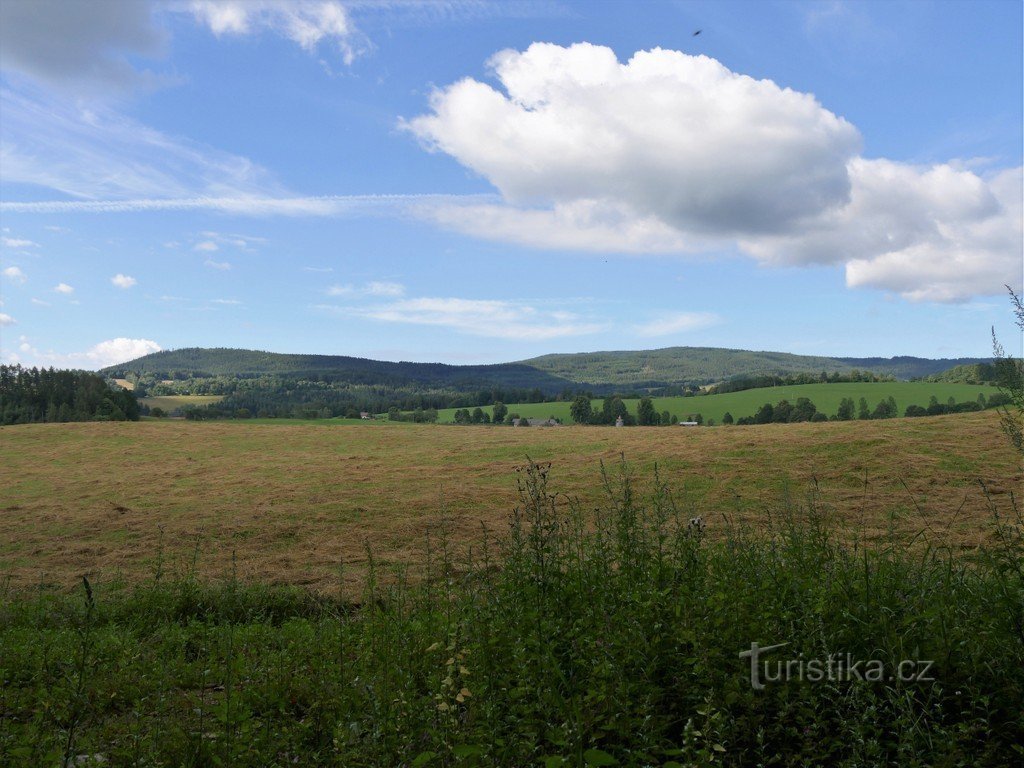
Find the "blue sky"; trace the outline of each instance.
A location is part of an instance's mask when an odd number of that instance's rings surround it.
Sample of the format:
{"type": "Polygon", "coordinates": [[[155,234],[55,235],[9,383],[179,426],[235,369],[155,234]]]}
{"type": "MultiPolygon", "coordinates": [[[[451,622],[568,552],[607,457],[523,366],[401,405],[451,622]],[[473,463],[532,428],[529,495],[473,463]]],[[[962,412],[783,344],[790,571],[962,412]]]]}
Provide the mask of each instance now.
{"type": "Polygon", "coordinates": [[[6,0],[0,7],[0,354],[5,362],[96,368],[163,348],[219,346],[455,363],[511,361],[546,353],[695,345],[839,355],[985,356],[992,325],[1010,349],[1019,348],[1003,283],[1021,289],[1022,11],[1021,2],[604,2],[183,2],[6,0]]]}

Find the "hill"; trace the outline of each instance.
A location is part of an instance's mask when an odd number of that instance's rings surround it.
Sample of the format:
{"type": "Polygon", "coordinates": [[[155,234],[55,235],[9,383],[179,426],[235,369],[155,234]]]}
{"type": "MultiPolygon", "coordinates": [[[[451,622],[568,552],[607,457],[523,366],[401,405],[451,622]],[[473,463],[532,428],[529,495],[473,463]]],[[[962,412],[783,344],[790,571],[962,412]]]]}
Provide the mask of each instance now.
{"type": "Polygon", "coordinates": [[[483,387],[536,388],[548,395],[584,386],[598,392],[720,382],[732,377],[765,374],[797,374],[844,373],[859,369],[903,379],[928,376],[957,365],[981,362],[977,357],[943,361],[917,357],[873,358],[839,358],[774,352],[694,347],[673,347],[655,350],[552,354],[516,362],[488,365],[451,365],[439,363],[388,362],[347,356],[290,354],[226,348],[190,348],[158,352],[99,371],[110,378],[149,374],[164,378],[227,376],[245,378],[270,375],[309,378],[360,384],[406,387],[412,386],[469,391],[483,387]]]}
{"type": "Polygon", "coordinates": [[[925,377],[957,365],[981,362],[981,358],[931,359],[905,356],[889,358],[847,358],[799,355],[777,352],[695,347],[671,347],[662,349],[638,351],[613,351],[567,354],[549,354],[520,362],[559,377],[596,386],[604,385],[638,388],[651,388],[686,382],[708,384],[739,376],[795,374],[844,373],[858,369],[902,379],[925,377]]]}
{"type": "Polygon", "coordinates": [[[295,378],[316,378],[338,382],[399,387],[414,385],[467,391],[481,387],[498,386],[517,388],[537,388],[552,394],[574,384],[525,364],[511,363],[491,365],[451,365],[440,363],[392,362],[336,355],[287,354],[228,348],[184,348],[153,353],[129,362],[102,369],[100,373],[109,377],[150,374],[167,379],[222,376],[248,378],[268,375],[295,378]]]}

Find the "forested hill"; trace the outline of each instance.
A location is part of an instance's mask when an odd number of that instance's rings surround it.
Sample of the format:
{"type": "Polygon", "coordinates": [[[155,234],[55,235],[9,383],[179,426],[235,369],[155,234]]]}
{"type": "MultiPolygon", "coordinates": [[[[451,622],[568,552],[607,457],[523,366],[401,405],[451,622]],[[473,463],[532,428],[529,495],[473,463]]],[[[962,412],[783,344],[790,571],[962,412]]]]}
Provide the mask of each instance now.
{"type": "Polygon", "coordinates": [[[120,378],[132,373],[169,379],[208,376],[250,377],[273,376],[312,378],[353,384],[435,388],[466,391],[481,387],[536,388],[548,394],[581,387],[601,390],[674,386],[687,383],[710,384],[738,376],[847,373],[855,369],[906,379],[928,376],[958,365],[982,362],[981,357],[937,360],[912,357],[880,358],[838,358],[771,352],[693,347],[674,347],[647,351],[618,351],[546,355],[518,362],[490,365],[462,366],[433,363],[390,362],[343,356],[286,354],[226,348],[190,348],[156,353],[100,371],[106,376],[120,378]]]}
{"type": "Polygon", "coordinates": [[[525,364],[511,363],[493,365],[463,366],[433,363],[391,362],[344,356],[270,353],[250,350],[222,348],[185,348],[150,354],[132,361],[103,369],[99,373],[117,379],[132,373],[170,379],[200,376],[223,376],[245,378],[263,376],[298,377],[356,384],[398,387],[418,386],[431,388],[465,390],[488,386],[527,389],[538,388],[545,392],[555,393],[574,384],[525,364]]]}
{"type": "Polygon", "coordinates": [[[520,362],[561,378],[592,384],[606,383],[620,386],[649,387],[681,382],[712,383],[738,376],[837,373],[847,373],[855,369],[900,379],[924,377],[957,365],[981,362],[982,358],[968,358],[935,360],[915,357],[873,358],[840,358],[798,355],[786,353],[698,347],[672,347],[642,351],[614,351],[568,354],[550,354],[520,362]]]}
{"type": "Polygon", "coordinates": [[[881,374],[889,374],[898,379],[907,379],[928,377],[945,372],[952,368],[962,366],[973,366],[977,364],[991,364],[991,358],[949,358],[931,359],[903,356],[888,358],[873,357],[863,358],[835,358],[838,360],[860,370],[869,370],[881,374]]]}

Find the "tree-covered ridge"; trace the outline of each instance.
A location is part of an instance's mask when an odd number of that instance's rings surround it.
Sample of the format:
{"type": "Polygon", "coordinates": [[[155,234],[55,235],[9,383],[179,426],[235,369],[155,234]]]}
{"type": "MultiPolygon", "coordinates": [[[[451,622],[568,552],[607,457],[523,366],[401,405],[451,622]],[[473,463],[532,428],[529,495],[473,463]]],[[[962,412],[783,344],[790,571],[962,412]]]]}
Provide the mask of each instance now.
{"type": "Polygon", "coordinates": [[[735,377],[815,375],[869,371],[878,376],[891,376],[898,379],[916,378],[944,370],[954,365],[981,362],[980,358],[937,360],[913,357],[876,358],[846,358],[800,355],[777,352],[695,347],[672,347],[660,349],[637,351],[610,351],[587,353],[545,355],[522,362],[557,376],[593,386],[610,385],[651,388],[680,383],[714,384],[735,377]]]}
{"type": "Polygon", "coordinates": [[[104,420],[119,421],[139,419],[139,406],[133,393],[110,387],[101,375],[84,371],[31,368],[2,365],[0,369],[0,422],[4,425],[43,422],[59,422],[104,420]]]}
{"type": "Polygon", "coordinates": [[[146,374],[162,379],[210,378],[224,376],[243,378],[274,376],[334,382],[410,388],[421,387],[466,391],[488,386],[528,389],[538,388],[550,394],[559,391],[572,383],[524,364],[512,363],[489,365],[451,365],[438,363],[391,362],[335,355],[284,354],[250,350],[219,348],[185,348],[154,353],[129,362],[101,369],[101,375],[118,378],[146,374]]]}
{"type": "Polygon", "coordinates": [[[980,359],[934,360],[909,357],[885,358],[837,358],[773,352],[693,347],[674,347],[656,350],[599,352],[546,355],[518,362],[487,365],[450,365],[439,363],[388,362],[346,356],[285,354],[250,350],[190,348],[158,352],[99,372],[109,377],[145,376],[154,380],[226,377],[245,378],[275,376],[318,381],[400,388],[415,392],[427,389],[467,392],[484,388],[538,389],[548,395],[584,387],[597,392],[609,393],[627,388],[639,391],[719,383],[737,377],[854,374],[858,372],[905,379],[927,376],[960,364],[984,362],[980,359]]]}

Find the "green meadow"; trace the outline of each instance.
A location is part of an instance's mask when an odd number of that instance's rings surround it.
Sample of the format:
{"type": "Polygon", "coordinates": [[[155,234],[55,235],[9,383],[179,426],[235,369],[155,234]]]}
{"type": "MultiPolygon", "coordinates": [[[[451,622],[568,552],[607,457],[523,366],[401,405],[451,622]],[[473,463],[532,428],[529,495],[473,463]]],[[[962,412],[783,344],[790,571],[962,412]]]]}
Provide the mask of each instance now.
{"type": "Polygon", "coordinates": [[[151,408],[159,407],[167,413],[189,407],[203,407],[223,400],[223,396],[219,395],[172,395],[170,396],[156,396],[139,398],[140,405],[145,405],[151,408]]]}
{"type": "MultiPolygon", "coordinates": [[[[735,418],[752,415],[766,402],[773,404],[785,399],[793,403],[800,397],[807,397],[814,403],[819,411],[831,416],[835,414],[842,398],[851,398],[856,402],[863,396],[872,409],[881,400],[892,397],[896,400],[901,416],[908,405],[927,406],[932,395],[944,404],[951,396],[957,403],[977,400],[979,393],[989,397],[997,391],[994,387],[940,382],[854,382],[850,383],[810,384],[761,388],[715,395],[653,398],[655,409],[660,413],[666,410],[682,419],[689,415],[701,414],[706,422],[713,419],[718,424],[727,411],[735,418]]],[[[510,413],[515,413],[528,418],[558,418],[564,423],[570,422],[570,401],[563,402],[506,404],[510,413]]],[[[438,411],[438,421],[442,423],[454,423],[455,408],[438,411]]],[[[630,399],[624,401],[631,413],[635,413],[638,400],[630,399]]],[[[593,404],[599,410],[602,400],[598,398],[593,404]]],[[[490,416],[491,408],[486,406],[485,410],[490,416]]]]}

